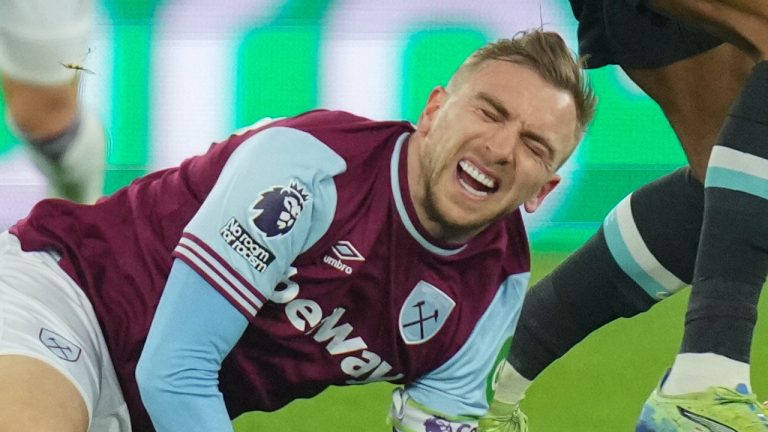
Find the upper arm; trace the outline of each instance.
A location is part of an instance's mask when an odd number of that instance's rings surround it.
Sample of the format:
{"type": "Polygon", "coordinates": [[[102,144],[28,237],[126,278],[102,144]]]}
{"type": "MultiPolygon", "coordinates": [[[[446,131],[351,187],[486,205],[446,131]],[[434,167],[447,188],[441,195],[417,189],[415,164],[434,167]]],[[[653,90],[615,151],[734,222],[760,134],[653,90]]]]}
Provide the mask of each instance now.
{"type": "Polygon", "coordinates": [[[294,259],[311,246],[327,231],[335,212],[337,197],[333,176],[347,169],[344,160],[323,143],[307,133],[284,127],[275,127],[266,129],[250,137],[231,156],[210,193],[194,217],[186,227],[174,255],[196,270],[204,279],[248,318],[252,319],[264,303],[269,300],[277,283],[285,278],[294,259]]]}

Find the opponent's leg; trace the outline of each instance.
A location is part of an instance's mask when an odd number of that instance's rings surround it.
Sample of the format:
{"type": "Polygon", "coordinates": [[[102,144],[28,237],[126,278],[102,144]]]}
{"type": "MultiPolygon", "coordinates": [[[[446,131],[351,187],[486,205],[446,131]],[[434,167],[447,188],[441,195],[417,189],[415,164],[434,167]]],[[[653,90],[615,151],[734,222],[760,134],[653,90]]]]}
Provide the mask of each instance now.
{"type": "Polygon", "coordinates": [[[753,66],[752,60],[734,45],[722,44],[717,47],[697,55],[660,68],[648,69],[637,69],[623,68],[628,76],[647,94],[659,104],[682,146],[689,161],[690,166],[698,179],[704,181],[709,157],[730,108],[740,93],[746,79],[753,66]]]}
{"type": "MultiPolygon", "coordinates": [[[[714,179],[707,178],[706,211],[700,251],[697,258],[696,273],[682,350],[664,390],[676,393],[702,390],[710,385],[723,384],[733,388],[739,382],[748,383],[748,361],[757,300],[768,269],[768,230],[763,222],[768,214],[768,188],[766,179],[768,151],[768,100],[768,64],[762,62],[754,70],[726,125],[707,171],[714,179]]],[[[764,0],[650,0],[647,5],[665,14],[707,26],[730,41],[746,49],[754,60],[765,59],[768,52],[768,2],[764,0]]],[[[738,61],[739,70],[726,70],[724,74],[700,69],[703,73],[667,77],[668,87],[686,89],[701,82],[725,83],[725,87],[732,89],[740,80],[744,61],[738,61]]],[[[692,104],[691,116],[686,117],[684,108],[664,103],[663,90],[656,97],[677,130],[690,131],[703,126],[711,130],[712,124],[704,124],[694,117],[709,104],[692,104]]],[[[727,68],[728,58],[722,58],[712,64],[727,68]]],[[[713,89],[708,85],[702,92],[709,92],[713,89]]],[[[729,101],[726,93],[722,100],[729,101]]]]}
{"type": "MultiPolygon", "coordinates": [[[[735,106],[710,159],[706,184],[706,210],[691,299],[686,324],[682,353],[715,353],[740,362],[748,363],[752,334],[757,314],[756,307],[759,294],[768,272],[768,206],[768,61],[757,65],[745,87],[741,98],[735,106]]],[[[676,381],[675,371],[673,367],[672,384],[676,381]]]]}
{"type": "Polygon", "coordinates": [[[702,425],[720,424],[739,432],[768,430],[768,419],[749,389],[749,366],[752,337],[757,317],[757,302],[768,271],[768,177],[768,61],[756,65],[729,117],[710,158],[705,186],[705,212],[683,342],[670,374],[645,404],[638,426],[638,431],[693,431],[702,425]]]}
{"type": "MultiPolygon", "coordinates": [[[[763,222],[768,214],[766,179],[768,150],[768,101],[768,66],[762,62],[755,69],[725,129],[707,170],[716,179],[707,179],[706,211],[701,249],[697,257],[696,274],[682,351],[664,389],[676,393],[702,390],[713,384],[737,385],[735,381],[748,382],[748,363],[757,299],[768,269],[768,233],[763,222]],[[713,353],[704,357],[688,355],[713,353]],[[723,323],[723,316],[732,317],[723,323]]],[[[648,5],[662,13],[704,25],[745,49],[756,60],[766,57],[768,50],[768,3],[764,0],[649,0],[648,5]]],[[[712,122],[703,123],[695,118],[699,112],[712,104],[700,103],[690,104],[694,109],[688,109],[665,102],[665,89],[687,89],[692,85],[715,83],[700,90],[709,94],[721,81],[730,90],[739,82],[744,63],[734,54],[739,69],[730,73],[714,73],[701,68],[698,74],[672,74],[666,78],[666,87],[644,78],[651,73],[640,71],[633,76],[637,81],[651,83],[644,87],[662,106],[676,129],[684,137],[697,128],[704,127],[711,133],[712,122]]],[[[728,57],[710,64],[728,68],[728,57]]],[[[719,98],[727,102],[729,90],[719,98]]]]}
{"type": "Polygon", "coordinates": [[[513,368],[508,368],[506,382],[500,382],[496,396],[509,403],[521,400],[526,387],[539,373],[593,331],[618,318],[637,315],[690,282],[698,243],[703,209],[703,187],[686,168],[677,171],[640,189],[619,204],[608,216],[598,233],[550,274],[532,287],[526,297],[508,359],[513,368]]]}
{"type": "Polygon", "coordinates": [[[86,432],[88,428],[88,414],[86,406],[80,394],[72,383],[59,372],[45,363],[30,357],[14,355],[0,355],[0,432],[20,432],[25,431],[48,432],[86,432]]]}

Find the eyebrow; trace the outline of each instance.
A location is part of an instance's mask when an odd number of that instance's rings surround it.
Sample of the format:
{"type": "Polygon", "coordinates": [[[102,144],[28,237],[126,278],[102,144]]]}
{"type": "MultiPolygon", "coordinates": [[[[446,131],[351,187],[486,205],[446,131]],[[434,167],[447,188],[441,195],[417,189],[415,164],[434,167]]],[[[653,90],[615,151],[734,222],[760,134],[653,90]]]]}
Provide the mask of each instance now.
{"type": "MultiPolygon", "coordinates": [[[[479,99],[490,105],[504,120],[508,120],[512,117],[510,113],[502,103],[495,97],[485,92],[478,92],[477,97],[479,99]]],[[[547,152],[547,159],[551,162],[553,161],[554,149],[552,145],[546,137],[533,131],[527,130],[524,134],[541,143],[547,152]]]]}
{"type": "Polygon", "coordinates": [[[499,100],[493,96],[485,92],[478,92],[477,98],[483,101],[488,104],[495,109],[500,116],[505,120],[510,120],[511,116],[509,112],[499,100]]]}

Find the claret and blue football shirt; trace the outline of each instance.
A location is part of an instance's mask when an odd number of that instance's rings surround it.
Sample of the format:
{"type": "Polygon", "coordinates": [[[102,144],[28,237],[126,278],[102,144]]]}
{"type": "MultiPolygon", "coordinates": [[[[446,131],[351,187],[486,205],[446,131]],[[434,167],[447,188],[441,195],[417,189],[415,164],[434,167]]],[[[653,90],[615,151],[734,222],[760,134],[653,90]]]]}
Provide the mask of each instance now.
{"type": "Polygon", "coordinates": [[[445,244],[432,238],[418,221],[407,187],[406,150],[413,127],[407,122],[377,122],[344,112],[314,111],[233,136],[173,168],[153,173],[89,207],[58,200],[44,200],[12,229],[25,250],[56,249],[62,254],[61,266],[86,292],[97,314],[131,414],[134,431],[153,430],[138,393],[133,373],[174,259],[185,262],[250,323],[222,366],[219,384],[231,418],[247,411],[277,409],[295,399],[312,397],[331,385],[351,385],[383,380],[405,384],[414,399],[433,410],[451,415],[480,416],[487,408],[486,382],[502,344],[512,335],[529,277],[530,257],[521,215],[517,212],[497,222],[464,245],[445,244]]]}

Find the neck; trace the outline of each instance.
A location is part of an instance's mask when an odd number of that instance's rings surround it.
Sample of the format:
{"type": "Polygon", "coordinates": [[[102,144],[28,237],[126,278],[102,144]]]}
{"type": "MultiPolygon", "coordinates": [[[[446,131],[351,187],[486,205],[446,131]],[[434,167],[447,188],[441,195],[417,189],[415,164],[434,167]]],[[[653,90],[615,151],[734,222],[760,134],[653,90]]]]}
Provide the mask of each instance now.
{"type": "Polygon", "coordinates": [[[406,165],[409,194],[419,223],[433,238],[443,242],[455,244],[463,244],[479,233],[482,229],[472,228],[452,225],[440,220],[439,216],[426,191],[426,181],[423,177],[421,148],[422,150],[423,138],[417,130],[410,138],[406,148],[406,165]]]}

